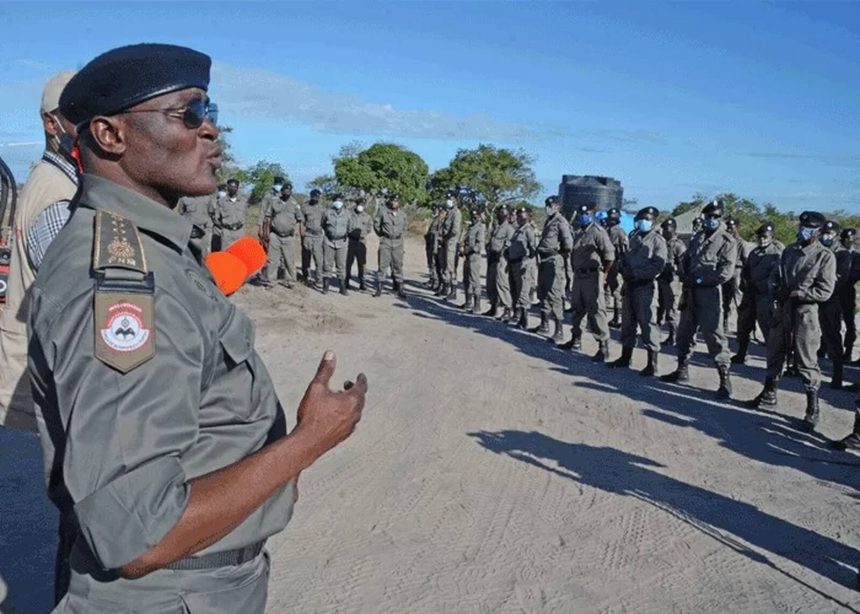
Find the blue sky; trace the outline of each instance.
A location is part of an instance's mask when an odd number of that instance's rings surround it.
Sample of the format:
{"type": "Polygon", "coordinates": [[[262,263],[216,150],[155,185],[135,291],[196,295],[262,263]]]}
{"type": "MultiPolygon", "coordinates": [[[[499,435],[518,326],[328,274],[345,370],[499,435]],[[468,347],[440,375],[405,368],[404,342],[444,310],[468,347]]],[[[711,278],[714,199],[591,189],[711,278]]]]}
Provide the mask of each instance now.
{"type": "Polygon", "coordinates": [[[860,70],[860,3],[769,4],[741,3],[384,3],[45,3],[0,3],[0,154],[21,178],[39,153],[41,136],[37,110],[42,83],[55,71],[79,67],[104,50],[124,44],[150,41],[186,44],[214,57],[211,97],[220,103],[222,122],[235,128],[231,141],[242,163],[265,159],[282,162],[299,185],[331,169],[330,159],[344,143],[383,140],[399,143],[419,153],[433,169],[445,166],[458,149],[484,142],[526,150],[536,158],[535,171],[546,193],[555,193],[562,174],[604,174],[622,180],[626,197],[665,208],[698,192],[710,195],[726,190],[798,211],[806,208],[860,210],[860,70]]]}

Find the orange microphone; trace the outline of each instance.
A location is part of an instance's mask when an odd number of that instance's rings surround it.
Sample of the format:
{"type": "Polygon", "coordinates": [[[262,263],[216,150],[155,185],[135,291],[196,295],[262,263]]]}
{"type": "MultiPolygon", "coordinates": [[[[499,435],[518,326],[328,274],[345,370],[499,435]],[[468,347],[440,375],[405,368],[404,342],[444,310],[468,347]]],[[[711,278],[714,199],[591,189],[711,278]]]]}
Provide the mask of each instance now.
{"type": "Polygon", "coordinates": [[[251,277],[255,274],[265,265],[267,258],[266,254],[259,242],[251,237],[243,237],[231,245],[226,251],[212,252],[206,258],[206,264],[218,288],[227,296],[235,292],[251,277]]]}

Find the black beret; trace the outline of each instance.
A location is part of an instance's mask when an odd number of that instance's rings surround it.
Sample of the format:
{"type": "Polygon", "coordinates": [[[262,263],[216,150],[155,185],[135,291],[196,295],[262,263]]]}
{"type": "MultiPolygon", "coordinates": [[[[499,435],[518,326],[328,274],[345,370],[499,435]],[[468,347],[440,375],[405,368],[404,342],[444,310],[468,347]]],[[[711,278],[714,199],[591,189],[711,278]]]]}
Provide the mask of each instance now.
{"type": "Polygon", "coordinates": [[[636,217],[638,219],[642,218],[649,215],[655,218],[659,217],[659,210],[652,206],[648,206],[641,209],[637,212],[636,217]]]}
{"type": "Polygon", "coordinates": [[[664,228],[675,228],[677,227],[677,223],[675,219],[676,218],[668,218],[668,219],[663,222],[662,221],[661,227],[664,228]]]}
{"type": "Polygon", "coordinates": [[[309,194],[311,196],[317,195],[321,195],[321,191],[318,189],[315,188],[311,190],[309,194]]]}
{"type": "Polygon", "coordinates": [[[112,115],[128,109],[149,99],[169,93],[194,87],[208,90],[211,61],[209,56],[188,48],[163,44],[139,44],[110,50],[90,61],[67,84],[60,98],[60,113],[77,126],[99,115],[112,115]]]}
{"type": "Polygon", "coordinates": [[[608,218],[613,220],[621,218],[620,217],[620,210],[617,208],[610,208],[607,212],[607,216],[608,218]]]}
{"type": "Polygon", "coordinates": [[[390,201],[399,200],[399,195],[396,193],[391,193],[387,195],[387,201],[392,202],[390,201]]]}
{"type": "Polygon", "coordinates": [[[275,176],[273,179],[273,183],[276,184],[280,183],[281,184],[285,183],[284,182],[284,178],[280,176],[275,176]]]}
{"type": "Polygon", "coordinates": [[[821,228],[825,224],[827,220],[821,213],[813,211],[805,211],[799,216],[799,221],[802,226],[813,228],[821,228]]]}
{"type": "Polygon", "coordinates": [[[288,181],[283,181],[283,179],[281,179],[282,185],[282,187],[284,187],[292,189],[294,187],[293,186],[292,182],[288,181]]]}
{"type": "Polygon", "coordinates": [[[858,231],[854,228],[846,228],[842,230],[841,237],[843,239],[853,239],[857,232],[858,231]]]}
{"type": "Polygon", "coordinates": [[[702,209],[702,214],[717,217],[722,217],[723,213],[723,204],[721,200],[716,200],[711,202],[702,209]]]}
{"type": "Polygon", "coordinates": [[[774,227],[772,223],[768,221],[764,221],[761,225],[757,230],[756,233],[757,236],[762,236],[774,233],[774,227]]]}
{"type": "Polygon", "coordinates": [[[737,220],[734,218],[727,218],[725,222],[727,227],[732,228],[736,227],[738,224],[737,220]]]}
{"type": "Polygon", "coordinates": [[[238,185],[240,184],[239,180],[235,178],[232,178],[227,181],[227,185],[233,184],[234,185],[238,185]]]}
{"type": "Polygon", "coordinates": [[[827,220],[824,224],[822,228],[822,232],[834,233],[838,233],[841,228],[837,221],[827,220]]]}
{"type": "Polygon", "coordinates": [[[559,202],[559,198],[557,196],[553,195],[548,197],[545,200],[545,205],[547,206],[551,206],[556,204],[559,202]]]}

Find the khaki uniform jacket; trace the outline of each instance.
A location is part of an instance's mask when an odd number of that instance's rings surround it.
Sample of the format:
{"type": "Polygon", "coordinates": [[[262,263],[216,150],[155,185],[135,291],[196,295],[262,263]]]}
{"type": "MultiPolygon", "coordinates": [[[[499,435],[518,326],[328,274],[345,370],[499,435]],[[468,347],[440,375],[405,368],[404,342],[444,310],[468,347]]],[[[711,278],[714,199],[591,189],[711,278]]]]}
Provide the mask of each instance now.
{"type": "Polygon", "coordinates": [[[770,290],[770,282],[775,270],[779,267],[781,256],[784,250],[784,245],[775,240],[766,246],[757,246],[749,252],[744,267],[744,276],[747,286],[747,290],[757,295],[769,294],[770,290]]]}
{"type": "Polygon", "coordinates": [[[58,201],[72,199],[77,189],[77,179],[74,167],[56,153],[46,151],[42,159],[34,165],[18,199],[13,225],[12,250],[5,305],[0,314],[0,425],[13,426],[35,431],[36,427],[28,378],[26,371],[27,357],[27,323],[30,289],[36,278],[36,272],[31,266],[28,254],[27,232],[39,215],[49,206],[58,201]]]}
{"type": "Polygon", "coordinates": [[[638,232],[634,233],[629,242],[628,248],[622,259],[620,272],[625,280],[633,283],[654,281],[664,269],[668,258],[668,247],[664,238],[655,229],[643,234],[638,232]]]}
{"type": "Polygon", "coordinates": [[[462,219],[462,214],[459,208],[455,206],[447,212],[447,217],[444,218],[441,228],[441,236],[442,240],[448,242],[452,241],[455,243],[459,241],[461,231],[462,219]]]}
{"type": "Polygon", "coordinates": [[[374,231],[382,240],[394,241],[398,242],[402,240],[406,230],[406,215],[402,210],[398,210],[396,213],[387,207],[379,207],[378,212],[374,220],[374,231]]]}
{"type": "MultiPolygon", "coordinates": [[[[84,175],[79,204],[42,264],[34,289],[30,323],[30,368],[42,442],[49,496],[63,513],[73,512],[80,530],[75,548],[88,550],[101,569],[113,570],[135,559],[161,540],[182,516],[190,496],[189,480],[239,461],[286,434],[286,419],[268,372],[254,348],[254,324],[219,291],[187,247],[192,227],[172,210],[100,177],[84,175]],[[137,277],[134,286],[145,291],[141,269],[154,276],[148,293],[119,294],[97,290],[96,262],[108,261],[105,276],[137,277]],[[113,226],[113,239],[94,244],[95,223],[100,214],[102,228],[113,226]],[[101,296],[107,317],[97,319],[95,305],[101,296]],[[145,299],[154,301],[149,311],[145,299]]],[[[292,485],[280,489],[235,529],[200,554],[230,550],[252,545],[282,530],[291,517],[294,492],[292,485]]]]}
{"type": "Polygon", "coordinates": [[[735,270],[737,254],[736,242],[726,230],[723,224],[709,236],[703,231],[696,233],[691,240],[688,249],[685,254],[683,270],[685,281],[697,287],[715,287],[723,284],[733,277],[735,270]]]}
{"type": "Polygon", "coordinates": [[[238,194],[233,198],[226,196],[218,201],[217,221],[216,226],[221,228],[234,229],[241,228],[245,223],[247,215],[248,203],[247,198],[240,194],[238,194]]]}
{"type": "Polygon", "coordinates": [[[581,270],[588,270],[593,269],[602,270],[604,262],[614,262],[616,252],[607,232],[604,228],[594,222],[585,228],[577,228],[573,235],[573,248],[571,256],[572,267],[575,275],[581,270]]]}
{"type": "Polygon", "coordinates": [[[269,214],[271,218],[271,228],[274,233],[280,236],[292,236],[295,232],[297,225],[304,223],[304,217],[299,204],[292,196],[285,201],[279,197],[271,202],[269,206],[269,214]]]}
{"type": "Polygon", "coordinates": [[[816,241],[806,246],[796,242],[786,247],[782,254],[780,266],[776,269],[772,278],[772,284],[802,304],[822,303],[827,301],[834,292],[836,277],[836,258],[832,251],[816,241]]]}
{"type": "Polygon", "coordinates": [[[304,218],[304,231],[306,235],[315,236],[323,236],[323,231],[322,223],[326,210],[323,204],[319,203],[311,205],[309,201],[302,204],[302,211],[304,218]]]}
{"type": "Polygon", "coordinates": [[[614,260],[620,261],[624,253],[629,249],[630,239],[620,224],[612,225],[607,232],[614,249],[615,255],[614,260]]]}
{"type": "Polygon", "coordinates": [[[537,251],[541,258],[545,259],[561,253],[570,253],[573,248],[574,243],[569,224],[560,212],[556,212],[546,218],[537,247],[537,251]]]}
{"type": "Polygon", "coordinates": [[[217,199],[215,195],[209,195],[205,196],[191,197],[187,196],[180,198],[177,208],[178,213],[185,218],[193,225],[197,226],[205,232],[211,231],[213,224],[213,220],[215,216],[217,199]]]}
{"type": "Polygon", "coordinates": [[[687,248],[683,241],[676,236],[674,236],[667,241],[668,259],[662,275],[660,276],[661,281],[672,282],[679,273],[681,269],[681,263],[687,248]]]}
{"type": "Polygon", "coordinates": [[[530,222],[516,228],[513,233],[507,253],[508,262],[518,262],[524,259],[534,258],[537,252],[537,244],[536,233],[534,227],[530,222]]]}
{"type": "Polygon", "coordinates": [[[352,228],[348,237],[352,240],[365,242],[367,237],[369,236],[373,228],[373,223],[369,214],[365,210],[360,213],[353,211],[352,214],[352,228]]]}
{"type": "Polygon", "coordinates": [[[441,236],[440,232],[443,221],[438,215],[432,218],[425,236],[426,245],[430,252],[436,254],[441,243],[441,236]]]}
{"type": "Polygon", "coordinates": [[[480,255],[485,242],[486,229],[485,224],[481,221],[473,221],[470,225],[464,238],[463,247],[464,256],[480,255]]]}
{"type": "Polygon", "coordinates": [[[349,211],[342,207],[339,211],[331,207],[326,213],[323,218],[323,226],[327,244],[331,247],[342,247],[346,246],[349,234],[352,230],[353,216],[349,211]]]}
{"type": "Polygon", "coordinates": [[[492,231],[490,237],[487,247],[487,253],[491,258],[498,259],[505,256],[514,234],[514,227],[509,221],[505,220],[501,223],[496,225],[492,231]]]}

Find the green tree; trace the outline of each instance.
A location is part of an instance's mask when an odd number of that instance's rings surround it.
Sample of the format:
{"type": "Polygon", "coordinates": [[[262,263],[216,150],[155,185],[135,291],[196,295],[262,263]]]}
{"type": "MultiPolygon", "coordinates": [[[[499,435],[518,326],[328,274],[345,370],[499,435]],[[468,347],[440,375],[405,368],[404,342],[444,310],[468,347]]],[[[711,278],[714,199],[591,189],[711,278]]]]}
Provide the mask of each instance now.
{"type": "Polygon", "coordinates": [[[475,149],[460,149],[448,166],[435,172],[430,180],[431,197],[435,200],[442,199],[446,190],[460,186],[480,192],[491,207],[500,204],[509,204],[523,200],[528,200],[537,194],[539,186],[532,168],[533,158],[520,149],[516,151],[487,144],[481,144],[475,149]]]}
{"type": "Polygon", "coordinates": [[[373,197],[379,197],[386,193],[395,192],[406,203],[420,203],[426,200],[426,189],[429,173],[427,165],[419,155],[399,145],[388,143],[376,143],[363,151],[355,144],[342,148],[340,154],[333,159],[335,183],[342,189],[353,188],[373,197]]]}
{"type": "Polygon", "coordinates": [[[307,190],[318,189],[321,191],[324,197],[330,199],[333,195],[347,191],[347,190],[340,186],[334,175],[321,175],[316,177],[306,184],[307,190]]]}
{"type": "Polygon", "coordinates": [[[232,133],[234,129],[229,126],[219,126],[220,135],[219,140],[222,146],[222,166],[216,173],[216,177],[219,184],[223,184],[229,179],[238,176],[241,172],[232,149],[229,137],[232,133]]]}

